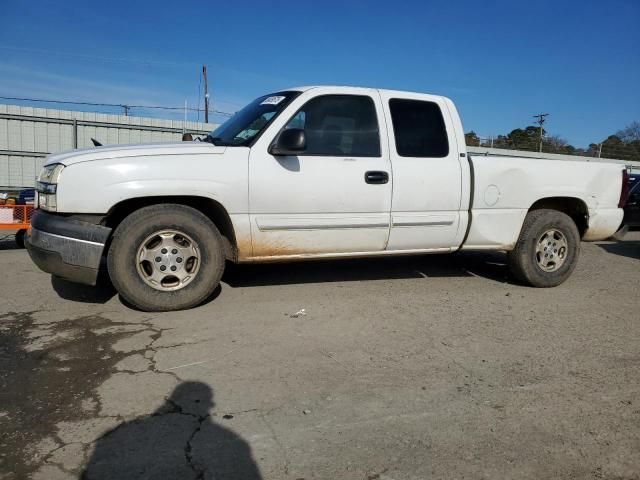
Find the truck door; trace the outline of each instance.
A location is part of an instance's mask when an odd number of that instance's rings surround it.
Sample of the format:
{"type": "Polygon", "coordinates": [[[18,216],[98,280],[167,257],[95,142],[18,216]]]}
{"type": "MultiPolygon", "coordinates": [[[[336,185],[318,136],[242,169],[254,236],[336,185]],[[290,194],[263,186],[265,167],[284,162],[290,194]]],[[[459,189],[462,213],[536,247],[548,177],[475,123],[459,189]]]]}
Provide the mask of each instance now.
{"type": "Polygon", "coordinates": [[[379,96],[376,91],[363,89],[361,94],[353,94],[353,88],[341,93],[340,89],[332,88],[329,94],[315,88],[305,92],[290,105],[251,149],[249,165],[249,197],[252,240],[252,257],[260,258],[314,254],[332,254],[381,251],[385,249],[389,233],[392,179],[387,140],[380,132],[380,125],[384,125],[384,115],[379,96]],[[283,129],[290,128],[305,129],[306,149],[296,155],[271,155],[268,151],[270,145],[283,129]]]}
{"type": "Polygon", "coordinates": [[[454,128],[446,104],[442,98],[418,94],[404,94],[400,96],[388,91],[380,91],[389,130],[390,155],[394,182],[392,201],[391,228],[387,250],[436,249],[448,249],[457,244],[457,234],[460,227],[460,216],[462,185],[461,159],[455,139],[454,128]]]}

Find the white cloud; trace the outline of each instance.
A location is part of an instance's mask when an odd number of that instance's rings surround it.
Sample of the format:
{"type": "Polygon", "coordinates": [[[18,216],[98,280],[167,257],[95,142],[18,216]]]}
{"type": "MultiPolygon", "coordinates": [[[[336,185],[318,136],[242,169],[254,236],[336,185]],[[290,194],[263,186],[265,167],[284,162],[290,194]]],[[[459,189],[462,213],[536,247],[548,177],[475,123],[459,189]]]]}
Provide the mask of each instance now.
{"type": "Polygon", "coordinates": [[[111,81],[99,81],[80,77],[79,75],[54,73],[40,69],[27,68],[5,63],[0,63],[0,74],[2,78],[1,88],[3,93],[12,96],[20,96],[39,97],[55,99],[90,101],[109,103],[145,103],[150,104],[160,102],[165,104],[168,98],[172,99],[176,97],[175,93],[139,86],[133,86],[111,81]]]}

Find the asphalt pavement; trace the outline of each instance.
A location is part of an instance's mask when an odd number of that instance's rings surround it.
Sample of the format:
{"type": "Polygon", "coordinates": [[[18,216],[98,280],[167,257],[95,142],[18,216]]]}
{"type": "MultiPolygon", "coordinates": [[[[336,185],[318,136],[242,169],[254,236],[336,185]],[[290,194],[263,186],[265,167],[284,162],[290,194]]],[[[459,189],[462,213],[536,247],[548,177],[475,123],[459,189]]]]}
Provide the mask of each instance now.
{"type": "Polygon", "coordinates": [[[10,239],[0,240],[0,479],[99,479],[160,478],[409,480],[437,478],[548,479],[640,479],[640,232],[631,232],[623,242],[584,243],[578,267],[569,282],[553,289],[534,289],[513,284],[507,273],[503,253],[479,253],[288,264],[228,266],[220,289],[204,306],[184,312],[146,314],[126,306],[106,282],[96,289],[72,284],[37,271],[24,250],[14,249],[10,239]]]}

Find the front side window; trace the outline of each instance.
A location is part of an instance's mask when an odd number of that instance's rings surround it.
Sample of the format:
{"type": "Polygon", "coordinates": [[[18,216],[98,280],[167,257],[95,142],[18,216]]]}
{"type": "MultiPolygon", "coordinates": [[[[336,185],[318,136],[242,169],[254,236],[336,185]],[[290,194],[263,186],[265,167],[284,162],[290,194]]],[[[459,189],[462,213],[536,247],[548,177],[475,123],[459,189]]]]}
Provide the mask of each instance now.
{"type": "Polygon", "coordinates": [[[404,157],[430,157],[441,158],[448,156],[449,150],[447,133],[442,113],[439,106],[433,102],[403,99],[390,99],[389,104],[395,136],[397,154],[404,157]]]}
{"type": "Polygon", "coordinates": [[[345,95],[324,95],[310,100],[295,114],[284,128],[297,128],[305,130],[306,148],[303,155],[349,156],[376,157],[380,156],[380,146],[379,131],[376,110],[372,99],[367,96],[345,95]]]}
{"type": "Polygon", "coordinates": [[[290,91],[288,92],[280,92],[260,97],[249,104],[212,132],[204,139],[219,146],[248,146],[284,109],[293,99],[302,92],[290,91]]]}

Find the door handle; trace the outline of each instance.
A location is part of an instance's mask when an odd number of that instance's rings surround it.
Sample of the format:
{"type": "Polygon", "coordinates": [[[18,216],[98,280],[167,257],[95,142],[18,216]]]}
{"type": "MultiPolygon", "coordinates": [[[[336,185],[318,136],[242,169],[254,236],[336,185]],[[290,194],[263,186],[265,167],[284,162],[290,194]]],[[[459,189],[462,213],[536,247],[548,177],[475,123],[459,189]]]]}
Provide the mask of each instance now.
{"type": "Polygon", "coordinates": [[[383,171],[366,171],[364,177],[366,183],[371,184],[386,184],[389,180],[389,176],[387,172],[383,171]]]}

